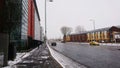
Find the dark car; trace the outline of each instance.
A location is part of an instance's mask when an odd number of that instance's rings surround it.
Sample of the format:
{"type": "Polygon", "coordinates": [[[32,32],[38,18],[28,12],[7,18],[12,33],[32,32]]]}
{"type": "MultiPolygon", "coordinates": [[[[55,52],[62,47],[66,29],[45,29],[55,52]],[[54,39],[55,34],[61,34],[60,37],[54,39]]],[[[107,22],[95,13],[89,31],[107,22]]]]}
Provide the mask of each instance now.
{"type": "Polygon", "coordinates": [[[52,46],[56,46],[58,44],[56,42],[52,42],[51,44],[52,46]]]}

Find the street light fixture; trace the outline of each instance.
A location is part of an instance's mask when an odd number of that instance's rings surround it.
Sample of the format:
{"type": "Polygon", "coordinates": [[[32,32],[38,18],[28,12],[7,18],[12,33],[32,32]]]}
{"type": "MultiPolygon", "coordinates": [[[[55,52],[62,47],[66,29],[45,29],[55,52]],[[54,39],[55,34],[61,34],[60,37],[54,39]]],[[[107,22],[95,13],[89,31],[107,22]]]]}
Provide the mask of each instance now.
{"type": "Polygon", "coordinates": [[[95,20],[93,19],[91,19],[89,20],[93,22],[93,27],[95,31],[95,20]]]}
{"type": "Polygon", "coordinates": [[[50,2],[53,2],[53,0],[50,0],[50,2]]]}

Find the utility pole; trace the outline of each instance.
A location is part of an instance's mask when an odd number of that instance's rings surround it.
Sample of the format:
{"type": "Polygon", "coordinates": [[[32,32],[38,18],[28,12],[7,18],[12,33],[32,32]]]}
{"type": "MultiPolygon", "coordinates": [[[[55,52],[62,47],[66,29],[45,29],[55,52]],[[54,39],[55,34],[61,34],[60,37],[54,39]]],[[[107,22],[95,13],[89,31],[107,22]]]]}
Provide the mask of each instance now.
{"type": "Polygon", "coordinates": [[[46,0],[45,1],[45,35],[44,40],[46,45],[47,35],[47,21],[46,21],[47,19],[46,14],[47,16],[46,12],[47,14],[46,10],[47,11],[46,7],[47,9],[46,5],[47,6],[46,0]]]}

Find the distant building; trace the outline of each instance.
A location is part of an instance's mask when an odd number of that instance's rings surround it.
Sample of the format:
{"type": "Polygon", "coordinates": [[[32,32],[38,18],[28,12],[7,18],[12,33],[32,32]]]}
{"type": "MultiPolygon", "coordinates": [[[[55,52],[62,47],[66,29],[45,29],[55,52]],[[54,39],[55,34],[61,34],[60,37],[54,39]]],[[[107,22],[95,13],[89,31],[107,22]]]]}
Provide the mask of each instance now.
{"type": "Polygon", "coordinates": [[[90,31],[84,32],[85,33],[75,34],[71,34],[66,36],[66,41],[73,42],[88,42],[92,41],[103,42],[107,42],[105,43],[112,42],[120,42],[120,26],[113,26],[111,27],[103,28],[90,31]]]}
{"type": "Polygon", "coordinates": [[[114,35],[114,41],[116,42],[120,42],[120,32],[115,32],[114,35]]]}

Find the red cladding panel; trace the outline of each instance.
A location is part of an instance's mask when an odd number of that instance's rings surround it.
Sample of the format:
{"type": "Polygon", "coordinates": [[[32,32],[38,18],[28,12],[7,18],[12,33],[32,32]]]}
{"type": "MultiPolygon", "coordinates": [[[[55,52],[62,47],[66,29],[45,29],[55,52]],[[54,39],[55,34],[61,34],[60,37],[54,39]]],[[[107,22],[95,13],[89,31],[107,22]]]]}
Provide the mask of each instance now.
{"type": "Polygon", "coordinates": [[[28,36],[33,38],[34,36],[34,12],[35,8],[34,10],[34,4],[33,0],[28,0],[28,36]]]}
{"type": "Polygon", "coordinates": [[[34,37],[34,28],[35,24],[34,26],[35,22],[34,23],[35,17],[34,18],[35,11],[34,4],[33,0],[32,1],[32,11],[31,9],[32,13],[32,30],[31,35],[33,39],[34,37]]]}

